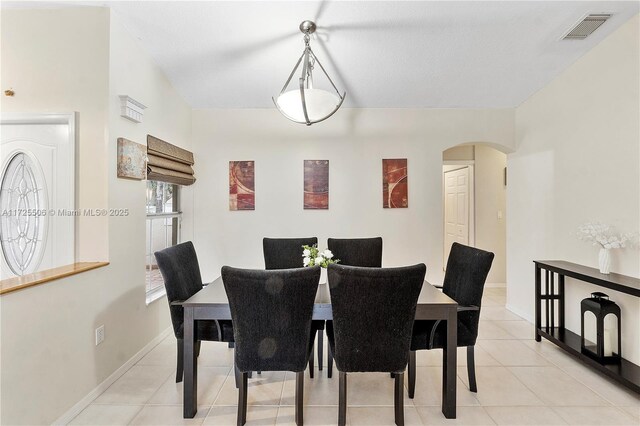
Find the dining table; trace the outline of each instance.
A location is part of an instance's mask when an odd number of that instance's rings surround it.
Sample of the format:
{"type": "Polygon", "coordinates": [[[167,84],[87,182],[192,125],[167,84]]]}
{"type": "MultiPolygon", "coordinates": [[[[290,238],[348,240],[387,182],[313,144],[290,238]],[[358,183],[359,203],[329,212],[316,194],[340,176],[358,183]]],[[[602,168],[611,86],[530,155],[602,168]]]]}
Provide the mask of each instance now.
{"type": "MultiPolygon", "coordinates": [[[[184,308],[183,360],[184,368],[183,418],[193,418],[197,412],[197,378],[198,374],[197,359],[195,348],[195,322],[201,320],[232,320],[227,296],[221,277],[219,277],[187,300],[173,303],[180,305],[184,308]]],[[[415,320],[437,320],[446,321],[446,342],[443,350],[442,383],[442,412],[447,419],[456,419],[457,347],[457,311],[458,305],[455,301],[431,284],[425,281],[418,299],[415,316],[415,320]]],[[[328,285],[324,283],[319,283],[313,310],[313,320],[333,320],[332,309],[328,285]]]]}

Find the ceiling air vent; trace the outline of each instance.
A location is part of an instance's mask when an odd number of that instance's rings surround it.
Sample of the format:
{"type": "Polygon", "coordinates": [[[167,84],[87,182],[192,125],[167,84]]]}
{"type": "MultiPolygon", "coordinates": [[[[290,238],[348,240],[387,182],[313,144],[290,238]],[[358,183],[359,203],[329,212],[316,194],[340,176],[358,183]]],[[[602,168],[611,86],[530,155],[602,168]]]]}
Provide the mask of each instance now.
{"type": "Polygon", "coordinates": [[[597,29],[607,20],[611,17],[611,14],[590,14],[581,21],[562,38],[565,40],[580,40],[584,39],[591,34],[597,29]]]}

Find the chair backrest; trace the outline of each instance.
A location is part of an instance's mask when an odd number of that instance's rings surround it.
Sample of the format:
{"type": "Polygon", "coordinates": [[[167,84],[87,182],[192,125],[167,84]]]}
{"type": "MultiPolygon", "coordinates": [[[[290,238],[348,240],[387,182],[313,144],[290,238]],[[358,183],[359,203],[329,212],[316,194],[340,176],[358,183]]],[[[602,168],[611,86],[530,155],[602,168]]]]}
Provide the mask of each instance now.
{"type": "Polygon", "coordinates": [[[305,245],[311,246],[318,243],[317,237],[310,237],[306,238],[263,238],[263,249],[265,264],[265,269],[269,270],[278,269],[303,268],[302,246],[305,245]]]}
{"type": "MultiPolygon", "coordinates": [[[[447,264],[443,285],[443,292],[463,306],[474,305],[480,307],[485,283],[488,274],[494,257],[493,253],[453,242],[447,264]]],[[[471,337],[473,342],[477,339],[480,311],[477,311],[463,311],[458,314],[459,327],[466,328],[467,337],[471,337]]]]}
{"type": "Polygon", "coordinates": [[[314,303],[320,277],[320,266],[315,267],[268,271],[240,269],[224,266],[221,274],[229,302],[234,332],[236,365],[241,372],[256,371],[288,371],[299,372],[305,369],[308,361],[310,350],[311,323],[314,303]]]}
{"type": "Polygon", "coordinates": [[[174,306],[170,304],[175,301],[183,301],[189,298],[197,292],[202,289],[202,281],[197,256],[192,242],[188,241],[165,249],[154,253],[158,266],[163,278],[169,304],[174,333],[178,336],[181,331],[183,323],[183,308],[180,306],[174,306]]]}
{"type": "Polygon", "coordinates": [[[485,282],[493,261],[494,254],[477,248],[471,247],[454,242],[451,248],[443,284],[443,292],[453,299],[461,305],[470,305],[481,306],[482,295],[485,282]]]}
{"type": "Polygon", "coordinates": [[[367,267],[382,267],[382,244],[383,242],[380,236],[375,238],[340,239],[328,238],[328,249],[331,250],[335,258],[339,259],[341,265],[367,267]]]}
{"type": "Polygon", "coordinates": [[[403,372],[407,364],[417,301],[424,281],[426,266],[422,264],[397,268],[374,268],[354,267],[331,263],[328,268],[328,280],[332,306],[335,343],[334,357],[338,370],[344,372],[403,372]]]}

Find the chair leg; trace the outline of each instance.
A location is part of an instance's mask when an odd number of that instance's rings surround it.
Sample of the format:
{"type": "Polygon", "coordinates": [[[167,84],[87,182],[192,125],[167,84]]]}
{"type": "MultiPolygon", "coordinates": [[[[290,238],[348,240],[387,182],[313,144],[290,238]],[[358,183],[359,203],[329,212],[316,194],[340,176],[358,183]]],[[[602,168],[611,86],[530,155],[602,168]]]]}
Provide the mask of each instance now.
{"type": "Polygon", "coordinates": [[[330,347],[329,345],[328,350],[327,364],[328,370],[328,378],[332,378],[333,366],[333,355],[330,347]]]}
{"type": "Polygon", "coordinates": [[[247,403],[248,374],[245,372],[241,373],[241,382],[239,388],[238,412],[237,417],[237,425],[242,426],[246,423],[247,403]]]}
{"type": "Polygon", "coordinates": [[[183,378],[184,355],[183,339],[177,339],[177,356],[176,379],[176,383],[182,382],[183,378]]]}
{"type": "Polygon", "coordinates": [[[323,339],[324,331],[325,330],[321,329],[317,331],[317,337],[318,341],[317,346],[317,356],[319,372],[323,370],[323,355],[324,351],[323,346],[323,339]]]}
{"type": "Polygon", "coordinates": [[[339,402],[338,425],[341,426],[345,426],[346,422],[347,398],[347,374],[344,372],[339,372],[339,402]]]}
{"type": "Polygon", "coordinates": [[[403,403],[404,373],[395,373],[394,399],[395,424],[399,426],[404,426],[404,408],[403,403]]]}
{"type": "Polygon", "coordinates": [[[309,375],[312,380],[314,377],[314,369],[315,365],[314,358],[314,351],[312,346],[309,356],[309,362],[308,360],[309,375]]]}
{"type": "Polygon", "coordinates": [[[415,391],[416,377],[416,351],[409,351],[408,375],[408,395],[410,399],[414,398],[415,391]]]}
{"type": "Polygon", "coordinates": [[[201,345],[201,341],[199,340],[195,342],[194,348],[196,356],[197,357],[199,357],[200,353],[201,345]]]}
{"type": "Polygon", "coordinates": [[[467,346],[467,366],[469,382],[469,388],[471,392],[477,393],[477,388],[475,370],[474,346],[467,346]]]}
{"type": "Polygon", "coordinates": [[[296,372],[296,381],[295,404],[295,416],[296,426],[303,426],[303,412],[304,390],[304,371],[296,372]]]}
{"type": "Polygon", "coordinates": [[[236,388],[238,388],[239,390],[241,383],[241,375],[240,371],[237,366],[235,360],[235,349],[234,351],[234,368],[235,384],[236,388]]]}

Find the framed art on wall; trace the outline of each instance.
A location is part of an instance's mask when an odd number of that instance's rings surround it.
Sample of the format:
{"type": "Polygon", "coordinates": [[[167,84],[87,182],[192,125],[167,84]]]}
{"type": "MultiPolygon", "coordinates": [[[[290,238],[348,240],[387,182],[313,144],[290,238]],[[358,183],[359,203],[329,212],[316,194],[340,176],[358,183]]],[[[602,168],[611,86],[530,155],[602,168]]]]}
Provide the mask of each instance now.
{"type": "Polygon", "coordinates": [[[304,160],[304,198],[303,203],[304,209],[329,209],[329,160],[304,160]]]}
{"type": "Polygon", "coordinates": [[[408,185],[407,158],[403,159],[382,159],[383,173],[383,208],[408,208],[408,185]]]}
{"type": "Polygon", "coordinates": [[[146,157],[147,147],[124,138],[117,138],[117,176],[120,178],[124,178],[138,180],[142,180],[146,178],[146,157]]]}
{"type": "Polygon", "coordinates": [[[254,161],[229,161],[229,210],[233,211],[246,210],[255,210],[255,190],[254,161]]]}

